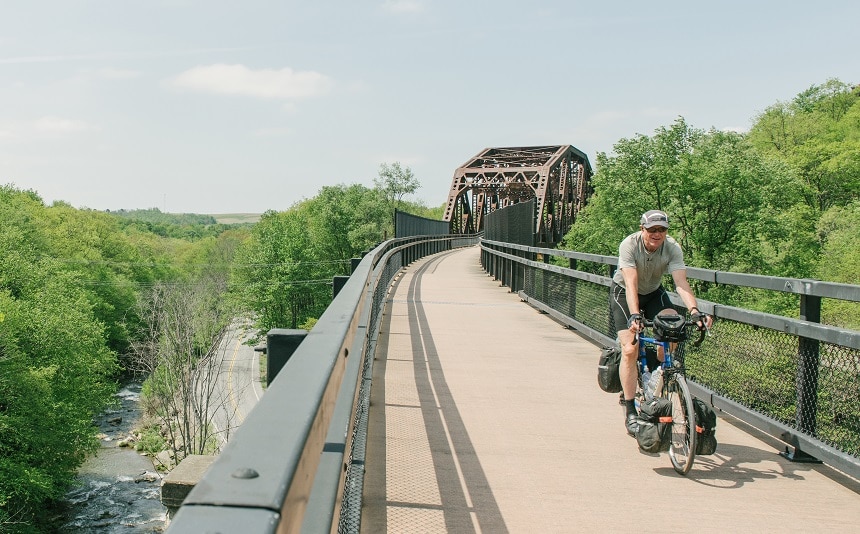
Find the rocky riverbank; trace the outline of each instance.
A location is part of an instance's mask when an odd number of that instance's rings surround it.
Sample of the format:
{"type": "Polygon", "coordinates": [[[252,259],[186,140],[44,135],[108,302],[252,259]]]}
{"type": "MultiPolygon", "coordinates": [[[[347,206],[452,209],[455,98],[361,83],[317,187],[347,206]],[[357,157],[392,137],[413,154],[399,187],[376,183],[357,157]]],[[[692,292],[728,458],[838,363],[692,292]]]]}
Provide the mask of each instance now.
{"type": "Polygon", "coordinates": [[[78,485],[65,495],[69,510],[64,519],[61,533],[81,533],[97,531],[103,533],[145,533],[162,532],[166,527],[166,508],[160,503],[160,490],[162,475],[155,467],[151,459],[134,450],[134,429],[141,417],[139,405],[140,384],[130,383],[121,388],[117,395],[120,402],[119,408],[102,413],[96,420],[100,430],[101,447],[96,455],[90,458],[78,471],[78,485]]]}

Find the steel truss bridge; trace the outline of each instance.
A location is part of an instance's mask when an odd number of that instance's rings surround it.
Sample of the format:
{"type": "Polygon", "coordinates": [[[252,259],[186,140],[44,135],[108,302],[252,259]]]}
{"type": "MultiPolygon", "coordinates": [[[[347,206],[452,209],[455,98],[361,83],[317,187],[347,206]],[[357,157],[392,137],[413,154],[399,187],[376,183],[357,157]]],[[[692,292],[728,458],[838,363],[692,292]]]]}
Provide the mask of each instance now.
{"type": "Polygon", "coordinates": [[[486,215],[498,209],[533,199],[537,200],[534,233],[539,244],[549,245],[559,242],[571,227],[578,213],[582,209],[591,193],[590,180],[593,172],[586,155],[571,145],[540,146],[485,149],[455,171],[443,220],[449,222],[451,234],[465,235],[483,231],[486,215]]]}

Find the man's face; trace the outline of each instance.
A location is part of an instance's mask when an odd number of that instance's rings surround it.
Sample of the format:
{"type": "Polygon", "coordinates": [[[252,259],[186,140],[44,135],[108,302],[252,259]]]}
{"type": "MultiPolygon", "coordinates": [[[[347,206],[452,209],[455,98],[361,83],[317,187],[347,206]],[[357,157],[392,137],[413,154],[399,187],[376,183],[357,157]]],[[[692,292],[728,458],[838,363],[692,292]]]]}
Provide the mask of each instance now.
{"type": "Polygon", "coordinates": [[[650,228],[642,228],[643,239],[648,250],[656,250],[663,242],[667,234],[667,228],[660,226],[653,226],[650,228]]]}

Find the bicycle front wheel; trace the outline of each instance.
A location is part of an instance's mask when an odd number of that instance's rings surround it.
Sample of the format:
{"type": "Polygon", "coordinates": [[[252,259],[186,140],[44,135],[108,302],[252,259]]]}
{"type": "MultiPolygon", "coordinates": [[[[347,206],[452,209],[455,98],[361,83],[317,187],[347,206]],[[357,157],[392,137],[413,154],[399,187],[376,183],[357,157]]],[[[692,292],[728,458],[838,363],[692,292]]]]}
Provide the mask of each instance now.
{"type": "Polygon", "coordinates": [[[671,443],[668,452],[674,468],[679,474],[686,475],[692,467],[696,448],[696,425],[693,398],[683,375],[677,374],[666,383],[665,395],[672,401],[672,420],[671,443]]]}

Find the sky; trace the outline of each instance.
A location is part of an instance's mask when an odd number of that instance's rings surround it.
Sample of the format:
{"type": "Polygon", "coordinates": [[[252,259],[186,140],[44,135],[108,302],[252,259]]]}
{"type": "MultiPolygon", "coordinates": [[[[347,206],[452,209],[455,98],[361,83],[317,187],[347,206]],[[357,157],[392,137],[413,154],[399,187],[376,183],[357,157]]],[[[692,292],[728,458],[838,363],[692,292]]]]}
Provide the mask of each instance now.
{"type": "Polygon", "coordinates": [[[119,0],[7,0],[0,9],[0,184],[37,192],[47,205],[60,200],[78,208],[105,210],[157,208],[165,212],[210,214],[280,212],[332,185],[373,184],[381,164],[398,162],[412,170],[422,187],[410,198],[432,207],[446,203],[454,171],[485,148],[569,144],[586,153],[595,169],[598,152],[611,155],[618,140],[651,134],[681,117],[693,128],[746,131],[760,112],[832,77],[851,84],[860,83],[860,1],[837,0],[797,3],[786,0],[663,1],[449,0],[148,0],[144,3],[119,0]]]}

